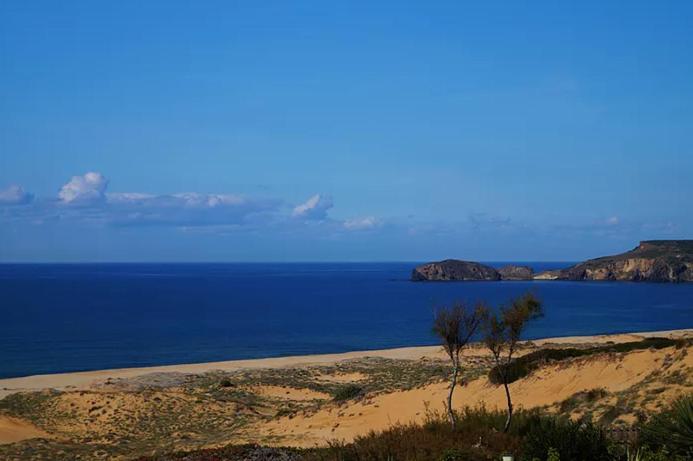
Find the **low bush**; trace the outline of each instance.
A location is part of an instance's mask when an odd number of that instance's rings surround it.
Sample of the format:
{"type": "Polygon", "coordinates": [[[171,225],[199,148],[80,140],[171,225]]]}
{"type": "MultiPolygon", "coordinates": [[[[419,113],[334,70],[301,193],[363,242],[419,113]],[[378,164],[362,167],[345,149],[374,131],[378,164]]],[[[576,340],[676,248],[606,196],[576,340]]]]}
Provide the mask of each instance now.
{"type": "Polygon", "coordinates": [[[361,386],[354,384],[347,384],[336,389],[333,393],[333,401],[344,401],[353,399],[361,396],[364,394],[364,390],[361,386]]]}
{"type": "Polygon", "coordinates": [[[601,399],[608,395],[608,391],[602,387],[596,388],[586,391],[577,392],[570,397],[562,401],[559,408],[560,408],[561,413],[569,413],[579,405],[583,403],[591,403],[601,399]]]}
{"type": "Polygon", "coordinates": [[[670,408],[653,417],[642,426],[640,434],[640,443],[650,449],[659,450],[665,450],[672,456],[678,456],[687,459],[693,459],[693,393],[676,400],[670,408]]]}
{"type": "Polygon", "coordinates": [[[457,430],[452,430],[448,420],[442,415],[430,415],[425,424],[421,425],[411,424],[399,424],[381,432],[372,432],[362,437],[358,437],[351,443],[333,443],[329,447],[312,449],[303,454],[303,461],[433,461],[441,460],[450,461],[496,461],[501,453],[516,452],[520,449],[521,440],[517,435],[501,433],[494,425],[505,420],[502,413],[487,412],[483,410],[465,410],[459,414],[457,430]]]}
{"type": "Polygon", "coordinates": [[[529,427],[524,437],[522,448],[523,457],[529,460],[535,459],[544,460],[549,457],[550,452],[555,452],[560,460],[565,461],[611,461],[612,458],[609,451],[610,441],[602,429],[589,423],[580,423],[561,418],[544,416],[539,418],[529,427]]]}

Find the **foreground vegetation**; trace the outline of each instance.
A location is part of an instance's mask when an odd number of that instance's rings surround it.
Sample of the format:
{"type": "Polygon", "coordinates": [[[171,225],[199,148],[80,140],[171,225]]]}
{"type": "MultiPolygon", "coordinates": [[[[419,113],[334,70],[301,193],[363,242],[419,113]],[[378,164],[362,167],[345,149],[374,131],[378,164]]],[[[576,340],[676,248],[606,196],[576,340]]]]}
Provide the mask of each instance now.
{"type": "Polygon", "coordinates": [[[255,446],[231,446],[219,449],[141,458],[140,461],[218,461],[231,460],[370,461],[484,461],[498,460],[502,454],[513,454],[518,461],[685,461],[693,459],[693,394],[676,401],[670,408],[638,426],[633,439],[623,439],[590,422],[575,421],[559,416],[542,415],[537,411],[518,411],[508,432],[503,432],[506,417],[504,412],[491,412],[481,408],[468,408],[456,414],[456,426],[452,428],[446,416],[431,413],[424,424],[397,425],[383,432],[373,432],[350,443],[334,443],[327,447],[310,449],[266,448],[255,446]]]}

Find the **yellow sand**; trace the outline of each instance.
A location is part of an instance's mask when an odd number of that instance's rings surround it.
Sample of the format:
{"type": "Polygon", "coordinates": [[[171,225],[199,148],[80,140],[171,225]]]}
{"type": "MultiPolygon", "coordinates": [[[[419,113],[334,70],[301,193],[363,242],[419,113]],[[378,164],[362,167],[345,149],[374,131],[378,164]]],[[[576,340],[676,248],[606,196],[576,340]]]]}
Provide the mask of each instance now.
{"type": "Polygon", "coordinates": [[[30,438],[49,438],[50,435],[28,422],[15,418],[0,415],[0,444],[3,444],[16,442],[30,438]]]}

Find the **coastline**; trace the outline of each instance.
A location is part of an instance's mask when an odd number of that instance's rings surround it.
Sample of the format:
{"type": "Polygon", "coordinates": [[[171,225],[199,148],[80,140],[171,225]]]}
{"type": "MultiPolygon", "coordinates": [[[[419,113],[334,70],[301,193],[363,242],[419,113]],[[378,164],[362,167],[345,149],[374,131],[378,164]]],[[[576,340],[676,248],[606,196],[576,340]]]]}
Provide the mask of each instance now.
{"type": "MultiPolygon", "coordinates": [[[[15,393],[37,391],[48,389],[63,390],[76,390],[87,389],[110,380],[123,379],[157,373],[172,373],[199,374],[212,371],[233,371],[245,369],[279,368],[331,364],[345,360],[373,357],[396,359],[445,358],[441,346],[415,346],[387,349],[355,351],[331,354],[322,354],[222,361],[141,367],[98,370],[37,375],[0,379],[0,399],[15,393]]],[[[693,328],[684,329],[597,335],[555,337],[531,340],[534,345],[553,344],[576,344],[637,341],[649,337],[659,337],[680,338],[693,336],[693,328]]],[[[471,349],[466,354],[476,355],[485,353],[471,349]]]]}

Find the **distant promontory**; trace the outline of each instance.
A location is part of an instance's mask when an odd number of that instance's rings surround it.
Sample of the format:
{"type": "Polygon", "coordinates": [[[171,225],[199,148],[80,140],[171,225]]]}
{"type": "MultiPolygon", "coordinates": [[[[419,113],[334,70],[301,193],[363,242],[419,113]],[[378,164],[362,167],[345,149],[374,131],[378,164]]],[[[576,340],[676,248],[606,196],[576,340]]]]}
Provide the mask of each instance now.
{"type": "Polygon", "coordinates": [[[562,269],[543,272],[534,274],[531,268],[526,266],[506,266],[497,270],[493,267],[475,262],[450,259],[438,262],[432,262],[418,266],[412,271],[412,281],[481,281],[524,280],[623,281],[670,282],[693,282],[693,240],[653,240],[641,242],[635,249],[621,254],[593,259],[562,269]]]}

